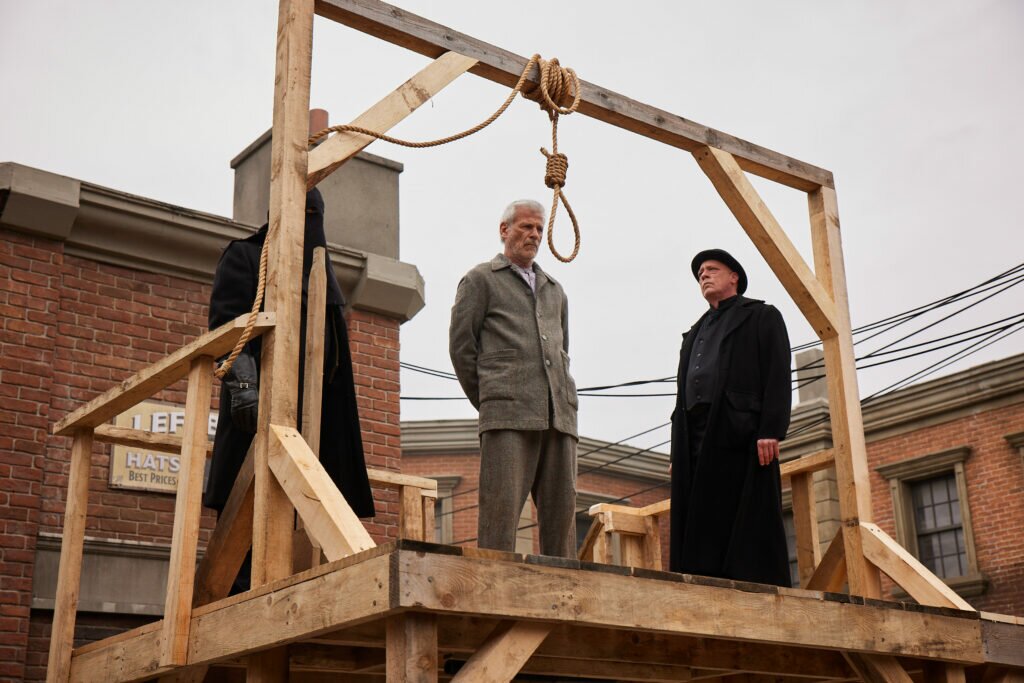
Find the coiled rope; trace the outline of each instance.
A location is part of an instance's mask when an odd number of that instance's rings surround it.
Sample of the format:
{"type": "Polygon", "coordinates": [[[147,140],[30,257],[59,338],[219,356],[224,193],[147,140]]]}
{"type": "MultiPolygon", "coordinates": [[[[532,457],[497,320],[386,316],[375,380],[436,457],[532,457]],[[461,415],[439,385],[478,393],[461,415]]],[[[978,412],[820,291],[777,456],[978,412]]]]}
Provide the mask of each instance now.
{"type": "MultiPolygon", "coordinates": [[[[560,65],[558,59],[545,60],[535,53],[528,61],[512,91],[498,109],[481,123],[453,135],[431,141],[408,141],[362,127],[348,124],[330,126],[308,137],[308,145],[312,146],[333,133],[347,132],[365,135],[394,144],[411,148],[429,148],[454,142],[479,132],[499,118],[507,109],[519,93],[538,104],[548,115],[552,125],[552,151],[541,147],[540,151],[546,158],[544,182],[554,192],[547,228],[549,249],[558,260],[564,263],[572,262],[578,254],[581,242],[580,231],[577,219],[562,189],[565,185],[568,166],[568,156],[558,151],[557,129],[559,116],[576,112],[580,102],[580,82],[575,70],[560,65]],[[559,200],[563,204],[572,222],[574,233],[574,249],[567,258],[557,251],[553,241],[554,223],[559,200]],[[527,77],[534,66],[538,67],[540,75],[539,83],[527,82],[527,77]]],[[[250,338],[262,305],[266,282],[268,236],[261,251],[256,295],[245,328],[230,355],[214,372],[219,379],[224,377],[250,338]]]]}

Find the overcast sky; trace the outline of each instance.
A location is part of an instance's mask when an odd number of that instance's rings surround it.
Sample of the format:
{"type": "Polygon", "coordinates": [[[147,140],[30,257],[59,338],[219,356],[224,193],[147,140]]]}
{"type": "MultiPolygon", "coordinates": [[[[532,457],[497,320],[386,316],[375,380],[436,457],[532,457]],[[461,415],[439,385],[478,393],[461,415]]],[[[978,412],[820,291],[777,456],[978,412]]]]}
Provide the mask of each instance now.
{"type": "MultiPolygon", "coordinates": [[[[971,286],[1024,261],[1018,163],[1024,152],[1024,5],[1010,0],[882,2],[744,1],[628,3],[523,1],[514,3],[408,0],[401,7],[521,55],[557,56],[586,80],[834,172],[837,182],[853,324],[861,325],[971,286]]],[[[227,162],[271,123],[277,3],[270,0],[33,2],[0,0],[0,161],[14,161],[194,209],[231,216],[232,173],[227,162]]],[[[794,345],[814,336],[690,155],[575,114],[560,123],[560,147],[570,158],[567,193],[582,224],[583,242],[579,259],[565,266],[543,251],[538,261],[564,285],[570,299],[573,370],[580,387],[674,374],[680,338],[705,307],[687,266],[695,251],[714,246],[728,249],[745,264],[751,283],[748,295],[774,303],[784,312],[794,345]]],[[[464,142],[425,152],[376,144],[370,150],[405,164],[401,180],[401,260],[417,265],[426,281],[428,306],[402,329],[402,360],[447,371],[447,321],[455,288],[462,272],[498,252],[497,219],[507,201],[525,196],[549,203],[538,146],[550,144],[547,118],[531,103],[520,100],[492,128],[464,142]]],[[[317,17],[311,105],[330,110],[332,124],[351,120],[427,63],[427,59],[317,17]]],[[[409,139],[441,137],[485,118],[503,100],[507,89],[467,74],[394,130],[409,139]]],[[[615,441],[668,420],[672,398],[583,398],[580,413],[580,434],[615,441]]],[[[805,195],[755,179],[767,203],[810,263],[811,259],[805,195]]],[[[1017,287],[907,342],[924,341],[1024,311],[1024,287],[1017,287]]],[[[862,397],[941,359],[954,349],[860,372],[862,397]]],[[[403,402],[403,419],[472,417],[468,401],[403,402]]],[[[458,396],[456,383],[403,372],[403,396],[458,396]]],[[[993,345],[943,372],[1021,352],[1023,332],[993,345]]],[[[556,225],[556,242],[564,252],[571,249],[571,227],[563,214],[556,225]]],[[[664,428],[633,442],[646,447],[669,438],[664,428]]]]}

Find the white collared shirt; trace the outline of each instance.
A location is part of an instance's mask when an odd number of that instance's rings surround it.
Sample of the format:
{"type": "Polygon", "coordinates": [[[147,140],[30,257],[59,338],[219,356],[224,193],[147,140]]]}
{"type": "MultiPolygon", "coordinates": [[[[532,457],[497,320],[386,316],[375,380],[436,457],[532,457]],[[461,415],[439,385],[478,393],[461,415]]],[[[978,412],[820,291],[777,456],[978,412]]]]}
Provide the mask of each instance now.
{"type": "Polygon", "coordinates": [[[532,266],[528,269],[523,268],[514,263],[510,263],[511,267],[518,273],[529,286],[532,292],[536,295],[536,274],[532,266]]]}

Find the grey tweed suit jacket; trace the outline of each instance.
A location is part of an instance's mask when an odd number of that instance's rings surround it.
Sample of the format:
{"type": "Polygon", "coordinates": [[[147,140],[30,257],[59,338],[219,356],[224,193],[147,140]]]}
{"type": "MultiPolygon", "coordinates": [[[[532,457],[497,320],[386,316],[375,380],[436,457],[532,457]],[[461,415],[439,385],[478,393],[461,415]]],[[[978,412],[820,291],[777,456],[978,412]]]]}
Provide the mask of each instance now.
{"type": "Polygon", "coordinates": [[[536,296],[502,253],[470,270],[460,282],[452,310],[449,338],[450,357],[463,390],[479,412],[479,432],[498,429],[541,430],[550,427],[577,438],[577,415],[578,401],[575,383],[570,373],[568,349],[568,303],[562,287],[536,264],[536,296]]]}

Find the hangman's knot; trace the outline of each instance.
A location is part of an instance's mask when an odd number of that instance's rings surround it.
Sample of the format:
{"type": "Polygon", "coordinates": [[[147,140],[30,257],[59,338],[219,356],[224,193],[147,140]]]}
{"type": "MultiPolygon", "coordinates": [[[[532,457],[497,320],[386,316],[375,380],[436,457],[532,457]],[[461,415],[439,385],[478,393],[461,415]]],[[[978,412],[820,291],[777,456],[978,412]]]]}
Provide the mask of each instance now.
{"type": "Polygon", "coordinates": [[[564,187],[566,183],[566,177],[568,166],[568,160],[566,155],[562,153],[549,153],[544,147],[539,150],[547,159],[544,181],[547,187],[553,189],[557,187],[564,187]]]}

